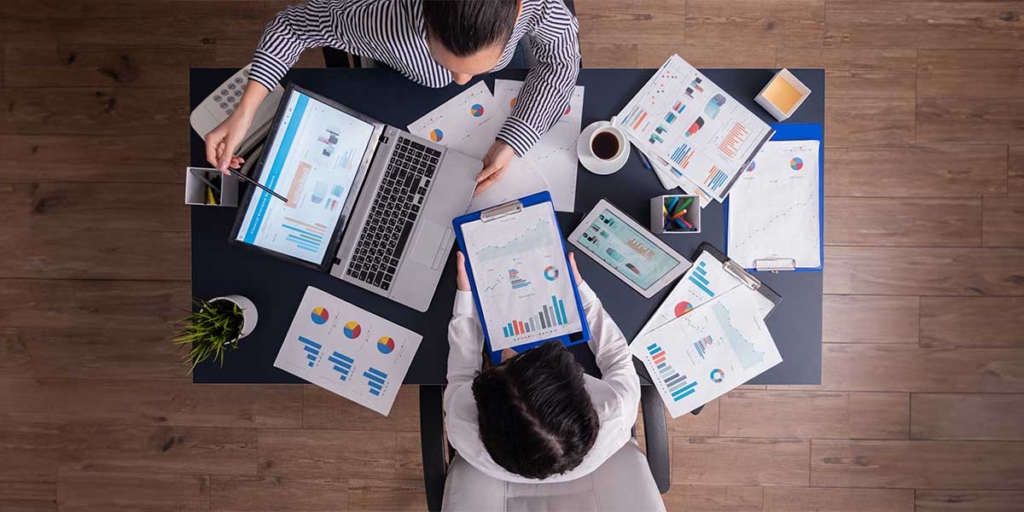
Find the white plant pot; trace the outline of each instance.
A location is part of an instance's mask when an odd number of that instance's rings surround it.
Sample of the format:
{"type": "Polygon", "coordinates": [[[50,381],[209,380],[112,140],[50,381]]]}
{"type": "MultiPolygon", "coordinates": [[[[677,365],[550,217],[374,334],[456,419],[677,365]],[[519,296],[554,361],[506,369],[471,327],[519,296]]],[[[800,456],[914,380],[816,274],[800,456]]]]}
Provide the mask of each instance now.
{"type": "Polygon", "coordinates": [[[243,339],[253,332],[258,322],[258,313],[255,305],[252,301],[245,297],[240,295],[229,295],[210,299],[210,303],[222,300],[226,300],[234,303],[242,310],[243,316],[243,324],[238,340],[243,339]]]}

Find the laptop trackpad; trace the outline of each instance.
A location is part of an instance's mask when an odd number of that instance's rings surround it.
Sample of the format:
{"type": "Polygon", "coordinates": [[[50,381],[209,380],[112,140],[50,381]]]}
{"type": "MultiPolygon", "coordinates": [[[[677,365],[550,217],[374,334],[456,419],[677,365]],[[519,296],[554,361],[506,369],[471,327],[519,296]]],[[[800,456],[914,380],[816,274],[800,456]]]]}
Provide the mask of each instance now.
{"type": "Polygon", "coordinates": [[[438,269],[443,259],[438,256],[446,246],[450,246],[452,229],[449,227],[424,219],[420,227],[419,234],[410,256],[415,261],[424,265],[429,266],[433,269],[438,269]]]}

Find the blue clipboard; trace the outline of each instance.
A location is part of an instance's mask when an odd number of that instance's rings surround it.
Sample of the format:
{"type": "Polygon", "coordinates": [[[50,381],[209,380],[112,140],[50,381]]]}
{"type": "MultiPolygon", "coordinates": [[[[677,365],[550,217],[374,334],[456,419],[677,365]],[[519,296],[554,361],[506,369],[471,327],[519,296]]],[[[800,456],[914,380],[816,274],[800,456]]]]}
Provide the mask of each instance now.
{"type": "Polygon", "coordinates": [[[564,268],[572,288],[576,310],[581,321],[582,331],[513,347],[516,352],[521,352],[555,339],[560,340],[564,345],[569,346],[590,341],[591,334],[577,286],[571,272],[565,240],[560,230],[550,194],[544,191],[488,209],[463,215],[454,219],[453,224],[459,249],[465,255],[472,293],[483,330],[488,352],[490,352],[492,362],[496,364],[500,362],[501,352],[492,350],[487,327],[487,319],[483,316],[477,285],[473,279],[472,262],[462,231],[463,225],[476,222],[484,222],[517,214],[527,207],[544,204],[550,209],[559,240],[562,247],[564,268]]]}
{"type": "MultiPolygon", "coordinates": [[[[824,253],[824,153],[823,126],[818,123],[793,124],[779,123],[770,126],[776,131],[770,141],[815,140],[819,142],[818,168],[819,174],[819,229],[820,259],[821,265],[817,267],[799,267],[783,269],[773,269],[769,270],[776,272],[780,270],[804,272],[822,271],[825,262],[824,253]]],[[[725,247],[728,248],[729,199],[724,203],[725,247]]],[[[745,268],[749,271],[757,271],[759,269],[745,268]]],[[[770,269],[763,269],[759,271],[765,271],[770,269]]]]}

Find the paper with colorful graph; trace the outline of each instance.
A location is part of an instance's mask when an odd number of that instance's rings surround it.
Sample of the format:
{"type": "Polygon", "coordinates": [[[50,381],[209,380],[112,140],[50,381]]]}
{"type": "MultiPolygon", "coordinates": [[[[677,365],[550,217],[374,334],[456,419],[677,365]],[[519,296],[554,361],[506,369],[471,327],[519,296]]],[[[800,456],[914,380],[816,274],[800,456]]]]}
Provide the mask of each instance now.
{"type": "Polygon", "coordinates": [[[763,316],[752,295],[734,290],[714,297],[685,311],[683,315],[636,338],[630,347],[633,354],[644,363],[670,414],[674,418],[690,412],[753,378],[781,362],[782,358],[764,321],[763,316]]]}
{"type": "MultiPolygon", "coordinates": [[[[523,157],[531,162],[547,183],[556,211],[573,212],[575,208],[576,187],[578,164],[577,143],[581,130],[584,95],[584,86],[576,86],[562,116],[523,157]]],[[[496,102],[503,110],[506,116],[510,115],[524,84],[522,81],[496,79],[494,95],[496,102]]]]}
{"type": "Polygon", "coordinates": [[[274,366],[386,416],[388,415],[422,339],[420,335],[355,306],[314,287],[308,287],[275,361],[274,366]]]}
{"type": "MultiPolygon", "coordinates": [[[[616,123],[624,129],[641,151],[661,157],[669,164],[672,172],[694,184],[710,197],[721,201],[727,196],[737,177],[761,147],[773,134],[771,127],[679,56],[673,54],[616,117],[616,123]]],[[[685,189],[689,189],[683,181],[679,183],[685,189]]]]}
{"type": "MultiPolygon", "coordinates": [[[[491,92],[483,81],[479,82],[409,125],[408,129],[411,134],[423,137],[470,156],[483,160],[496,139],[497,134],[508,115],[497,105],[491,92]]],[[[529,160],[515,159],[502,180],[474,198],[467,211],[476,211],[545,190],[549,187],[529,160]]]]}

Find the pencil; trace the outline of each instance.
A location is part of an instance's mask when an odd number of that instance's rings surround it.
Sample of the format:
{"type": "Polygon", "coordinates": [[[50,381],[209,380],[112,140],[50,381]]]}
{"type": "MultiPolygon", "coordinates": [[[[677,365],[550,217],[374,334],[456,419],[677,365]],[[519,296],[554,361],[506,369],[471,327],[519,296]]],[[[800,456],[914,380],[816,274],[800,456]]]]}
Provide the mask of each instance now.
{"type": "Polygon", "coordinates": [[[681,206],[681,208],[687,208],[693,200],[693,197],[688,197],[681,206]]]}
{"type": "Polygon", "coordinates": [[[268,188],[235,169],[229,167],[228,170],[232,175],[238,178],[246,181],[258,187],[266,192],[283,201],[287,203],[288,199],[278,194],[272,190],[268,188]]]}
{"type": "Polygon", "coordinates": [[[674,211],[675,206],[678,202],[678,198],[679,197],[675,196],[671,198],[671,202],[668,206],[668,210],[670,211],[674,211]]]}

